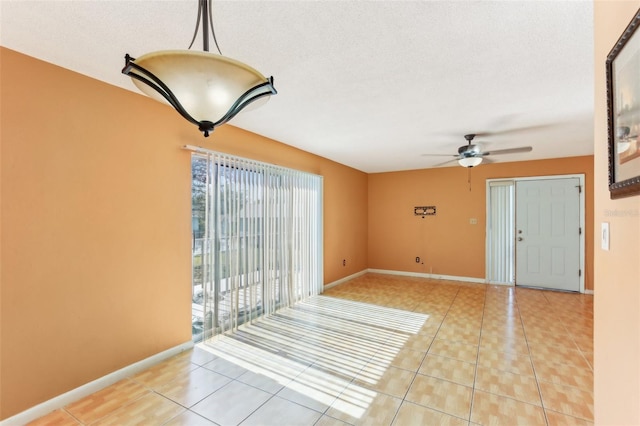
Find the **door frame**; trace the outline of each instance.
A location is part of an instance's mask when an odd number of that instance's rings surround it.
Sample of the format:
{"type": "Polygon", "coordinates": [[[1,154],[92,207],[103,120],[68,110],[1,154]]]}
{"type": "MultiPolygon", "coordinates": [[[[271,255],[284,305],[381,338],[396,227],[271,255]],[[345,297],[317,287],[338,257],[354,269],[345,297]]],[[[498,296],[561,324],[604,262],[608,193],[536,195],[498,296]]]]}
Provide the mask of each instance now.
{"type": "MultiPolygon", "coordinates": [[[[586,235],[585,220],[586,193],[585,186],[585,174],[566,174],[564,175],[548,175],[542,176],[512,177],[496,178],[486,179],[486,200],[485,204],[486,208],[485,233],[485,283],[496,284],[490,282],[487,276],[486,276],[491,264],[489,240],[489,220],[491,212],[490,193],[490,182],[509,181],[513,182],[515,187],[516,181],[545,180],[552,180],[574,178],[579,179],[579,184],[581,188],[579,195],[579,226],[582,231],[579,236],[579,260],[581,273],[579,279],[580,293],[585,293],[585,277],[586,273],[585,266],[585,239],[586,235]]],[[[497,284],[500,285],[515,286],[515,276],[513,284],[507,283],[497,284]]],[[[515,253],[514,251],[513,262],[513,269],[515,272],[515,253]]],[[[514,198],[514,213],[515,211],[515,196],[514,198]]]]}

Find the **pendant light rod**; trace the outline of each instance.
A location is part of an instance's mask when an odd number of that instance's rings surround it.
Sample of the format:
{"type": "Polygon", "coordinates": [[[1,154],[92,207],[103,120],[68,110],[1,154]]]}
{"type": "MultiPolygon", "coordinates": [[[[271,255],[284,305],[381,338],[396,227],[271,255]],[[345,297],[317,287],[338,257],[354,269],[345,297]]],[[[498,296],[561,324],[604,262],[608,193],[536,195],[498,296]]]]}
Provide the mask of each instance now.
{"type": "Polygon", "coordinates": [[[198,12],[196,25],[192,39],[188,49],[191,49],[197,36],[201,21],[203,28],[202,33],[203,51],[209,52],[209,26],[211,29],[211,35],[217,50],[220,55],[222,55],[222,53],[217,40],[213,23],[212,12],[212,0],[199,0],[198,8],[198,12]]]}
{"type": "MultiPolygon", "coordinates": [[[[203,20],[203,32],[202,36],[203,40],[203,49],[205,52],[209,52],[209,39],[208,35],[209,23],[209,14],[210,10],[208,6],[209,0],[200,0],[199,7],[203,9],[203,14],[202,12],[203,17],[202,22],[203,20]]],[[[213,24],[212,27],[213,29],[213,24]]]]}

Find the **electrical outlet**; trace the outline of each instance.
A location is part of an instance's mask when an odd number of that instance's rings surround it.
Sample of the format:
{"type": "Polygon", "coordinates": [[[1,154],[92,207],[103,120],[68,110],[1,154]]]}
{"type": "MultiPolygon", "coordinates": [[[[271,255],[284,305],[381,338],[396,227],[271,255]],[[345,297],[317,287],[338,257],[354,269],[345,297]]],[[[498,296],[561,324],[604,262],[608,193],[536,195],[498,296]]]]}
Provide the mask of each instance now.
{"type": "Polygon", "coordinates": [[[470,224],[472,225],[476,225],[478,222],[477,218],[470,218],[470,224]]]}
{"type": "Polygon", "coordinates": [[[420,257],[417,256],[415,259],[416,264],[417,263],[420,263],[420,257]]]}
{"type": "Polygon", "coordinates": [[[345,265],[346,267],[346,259],[343,259],[342,263],[344,267],[345,265]]]}

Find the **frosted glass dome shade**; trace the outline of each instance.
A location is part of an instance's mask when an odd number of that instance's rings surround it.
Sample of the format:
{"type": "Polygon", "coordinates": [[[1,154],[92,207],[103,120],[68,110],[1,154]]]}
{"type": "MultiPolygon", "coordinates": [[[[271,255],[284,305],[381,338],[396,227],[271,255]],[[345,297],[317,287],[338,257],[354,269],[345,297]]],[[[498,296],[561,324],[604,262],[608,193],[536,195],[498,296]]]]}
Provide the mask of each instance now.
{"type": "Polygon", "coordinates": [[[205,136],[216,127],[227,122],[245,107],[258,99],[265,100],[276,93],[272,78],[267,78],[251,67],[238,61],[214,53],[186,50],[167,50],[149,53],[134,59],[127,56],[127,63],[123,72],[131,77],[135,85],[144,93],[157,100],[169,103],[186,119],[199,126],[205,136]]]}
{"type": "Polygon", "coordinates": [[[467,157],[463,157],[458,160],[458,162],[461,166],[466,167],[474,167],[478,165],[482,162],[482,157],[478,156],[469,156],[467,157]]]}

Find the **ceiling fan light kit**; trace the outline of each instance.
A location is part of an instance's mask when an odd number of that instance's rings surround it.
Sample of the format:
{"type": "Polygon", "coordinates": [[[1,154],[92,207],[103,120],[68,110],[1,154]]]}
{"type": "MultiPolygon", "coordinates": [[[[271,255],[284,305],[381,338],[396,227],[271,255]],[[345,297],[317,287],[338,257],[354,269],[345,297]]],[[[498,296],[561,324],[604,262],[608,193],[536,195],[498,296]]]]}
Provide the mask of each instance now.
{"type": "Polygon", "coordinates": [[[469,168],[477,166],[482,163],[482,157],[470,156],[466,157],[463,157],[459,159],[458,160],[459,165],[460,163],[460,166],[469,168]]]}
{"type": "Polygon", "coordinates": [[[277,93],[273,83],[273,77],[267,78],[255,69],[241,62],[222,56],[215,35],[211,12],[211,0],[198,0],[198,18],[190,49],[202,24],[203,52],[187,50],[169,50],[152,52],[137,58],[125,54],[125,66],[121,72],[131,77],[133,82],[143,93],[156,100],[169,103],[185,119],[198,127],[206,138],[217,127],[228,122],[247,106],[259,100],[265,101],[277,93]],[[217,49],[219,54],[209,53],[209,27],[217,49]]]}

